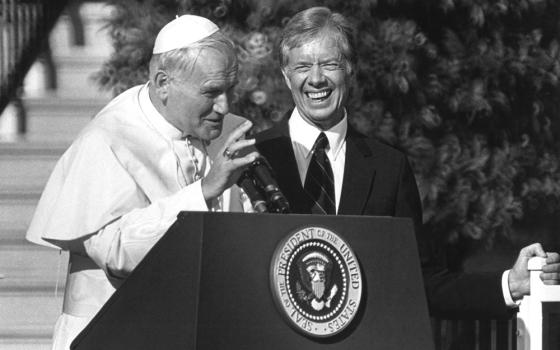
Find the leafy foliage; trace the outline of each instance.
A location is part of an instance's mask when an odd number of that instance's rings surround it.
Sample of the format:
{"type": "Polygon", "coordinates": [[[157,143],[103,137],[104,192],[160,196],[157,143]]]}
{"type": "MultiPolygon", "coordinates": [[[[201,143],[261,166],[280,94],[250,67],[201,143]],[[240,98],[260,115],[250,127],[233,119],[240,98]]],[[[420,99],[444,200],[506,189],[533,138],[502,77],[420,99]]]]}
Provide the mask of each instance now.
{"type": "Polygon", "coordinates": [[[280,27],[295,13],[311,6],[326,6],[351,18],[358,30],[358,66],[348,111],[353,125],[363,132],[373,135],[405,151],[412,162],[422,197],[425,223],[430,231],[452,243],[466,237],[491,245],[495,238],[511,238],[512,226],[528,212],[544,209],[549,213],[558,211],[560,191],[559,146],[560,89],[560,3],[554,0],[325,0],[321,1],[253,0],[210,0],[154,1],[114,0],[115,13],[109,22],[116,52],[99,73],[100,83],[118,93],[147,79],[147,64],[157,30],[177,14],[191,13],[208,17],[226,30],[237,44],[240,69],[234,111],[251,119],[263,130],[281,119],[294,106],[279,71],[276,51],[280,27]]]}

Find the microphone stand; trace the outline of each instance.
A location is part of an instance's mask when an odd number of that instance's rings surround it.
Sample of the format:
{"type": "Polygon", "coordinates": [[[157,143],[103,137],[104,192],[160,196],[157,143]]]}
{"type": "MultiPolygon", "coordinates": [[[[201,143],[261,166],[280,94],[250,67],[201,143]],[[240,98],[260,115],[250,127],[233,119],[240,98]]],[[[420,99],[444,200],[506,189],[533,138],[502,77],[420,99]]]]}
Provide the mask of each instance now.
{"type": "Polygon", "coordinates": [[[265,158],[259,157],[252,163],[248,167],[241,175],[237,182],[238,186],[243,188],[251,201],[253,206],[257,212],[280,213],[290,213],[289,203],[279,188],[274,176],[271,168],[265,158]]]}

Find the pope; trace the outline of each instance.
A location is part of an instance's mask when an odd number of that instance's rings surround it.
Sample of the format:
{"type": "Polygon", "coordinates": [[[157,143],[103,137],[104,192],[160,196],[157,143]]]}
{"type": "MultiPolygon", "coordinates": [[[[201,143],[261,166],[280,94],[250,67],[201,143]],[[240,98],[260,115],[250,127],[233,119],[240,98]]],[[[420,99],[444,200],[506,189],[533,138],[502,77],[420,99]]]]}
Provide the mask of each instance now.
{"type": "Polygon", "coordinates": [[[231,91],[237,80],[237,62],[234,47],[214,23],[202,17],[185,15],[175,19],[162,28],[156,39],[149,67],[149,81],[124,92],[108,103],[83,130],[58,162],[44,190],[26,236],[32,242],[69,251],[69,265],[62,313],[55,326],[53,349],[68,349],[72,341],[172,224],[180,211],[236,211],[250,210],[250,205],[244,201],[238,188],[231,188],[243,168],[257,158],[258,153],[247,150],[242,157],[240,152],[253,144],[255,140],[245,140],[244,135],[252,126],[248,120],[221,136],[223,126],[242,119],[228,114],[231,91]]]}

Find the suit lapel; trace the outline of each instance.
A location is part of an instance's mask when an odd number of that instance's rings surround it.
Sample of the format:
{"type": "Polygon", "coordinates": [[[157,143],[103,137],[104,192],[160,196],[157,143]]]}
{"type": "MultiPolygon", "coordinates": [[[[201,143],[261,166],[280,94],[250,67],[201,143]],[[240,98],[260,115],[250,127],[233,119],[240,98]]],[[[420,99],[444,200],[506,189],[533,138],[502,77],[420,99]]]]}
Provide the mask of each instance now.
{"type": "MultiPolygon", "coordinates": [[[[257,135],[257,147],[259,151],[269,162],[274,172],[280,188],[290,204],[291,212],[303,214],[311,213],[312,202],[302,186],[289,133],[288,123],[284,122],[257,135]]],[[[364,213],[366,203],[370,196],[375,174],[375,168],[371,149],[365,141],[366,137],[360,134],[349,125],[346,142],[346,156],[341,198],[340,200],[338,214],[343,215],[360,215],[364,213]]]]}
{"type": "Polygon", "coordinates": [[[346,157],[343,182],[338,214],[343,215],[363,215],[365,206],[370,196],[375,174],[375,167],[372,159],[373,155],[371,150],[365,140],[365,136],[361,135],[349,125],[347,134],[346,145],[346,157]]]}

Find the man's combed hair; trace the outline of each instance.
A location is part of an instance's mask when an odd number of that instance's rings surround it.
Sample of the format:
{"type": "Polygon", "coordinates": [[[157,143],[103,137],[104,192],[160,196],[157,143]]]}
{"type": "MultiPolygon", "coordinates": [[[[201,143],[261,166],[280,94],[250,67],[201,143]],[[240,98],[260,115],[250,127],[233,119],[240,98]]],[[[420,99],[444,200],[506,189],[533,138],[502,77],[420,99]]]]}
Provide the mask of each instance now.
{"type": "Polygon", "coordinates": [[[282,68],[288,64],[287,59],[289,50],[299,47],[303,44],[323,35],[331,35],[336,41],[350,72],[355,63],[355,46],[354,27],[343,15],[336,13],[325,7],[314,7],[300,12],[290,19],[283,31],[280,43],[280,63],[282,68]]]}
{"type": "Polygon", "coordinates": [[[201,51],[209,49],[214,50],[235,61],[235,65],[237,65],[235,48],[233,42],[220,31],[219,31],[207,37],[191,45],[191,46],[153,55],[150,61],[149,67],[150,73],[150,79],[152,82],[158,70],[162,70],[173,76],[188,76],[193,70],[201,51]]]}

